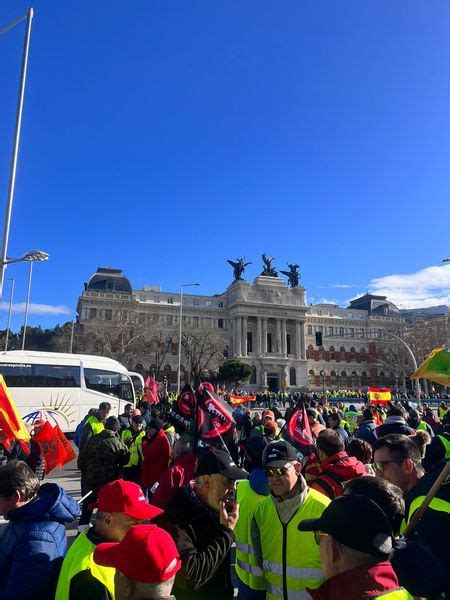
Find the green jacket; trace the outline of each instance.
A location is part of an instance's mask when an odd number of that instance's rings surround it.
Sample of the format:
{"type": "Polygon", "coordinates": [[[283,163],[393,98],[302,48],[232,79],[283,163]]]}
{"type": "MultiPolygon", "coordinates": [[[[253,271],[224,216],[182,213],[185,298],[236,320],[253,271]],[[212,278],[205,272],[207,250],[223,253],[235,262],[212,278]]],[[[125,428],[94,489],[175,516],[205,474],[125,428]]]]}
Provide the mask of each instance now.
{"type": "Polygon", "coordinates": [[[89,489],[96,493],[103,485],[121,477],[122,467],[130,460],[130,454],[129,450],[123,441],[113,432],[109,430],[104,430],[93,436],[88,442],[84,451],[80,467],[86,479],[86,483],[89,489]]]}

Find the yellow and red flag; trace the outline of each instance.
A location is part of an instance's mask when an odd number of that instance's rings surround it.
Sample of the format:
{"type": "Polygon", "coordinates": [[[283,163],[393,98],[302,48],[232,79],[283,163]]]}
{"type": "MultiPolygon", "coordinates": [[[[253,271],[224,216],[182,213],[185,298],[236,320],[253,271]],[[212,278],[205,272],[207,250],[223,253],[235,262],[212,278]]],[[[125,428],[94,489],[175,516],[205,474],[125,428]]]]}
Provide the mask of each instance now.
{"type": "Polygon", "coordinates": [[[375,388],[369,387],[368,390],[370,403],[383,403],[391,401],[391,390],[388,388],[375,388]]]}
{"type": "Polygon", "coordinates": [[[236,406],[247,402],[256,400],[256,396],[254,395],[244,396],[240,396],[230,395],[229,399],[230,403],[234,406],[236,406]]]}
{"type": "Polygon", "coordinates": [[[18,440],[24,448],[24,449],[28,454],[28,449],[25,444],[30,440],[30,435],[22,419],[19,414],[2,375],[0,373],[0,428],[3,432],[4,436],[4,444],[6,449],[9,449],[11,441],[18,440]]]}

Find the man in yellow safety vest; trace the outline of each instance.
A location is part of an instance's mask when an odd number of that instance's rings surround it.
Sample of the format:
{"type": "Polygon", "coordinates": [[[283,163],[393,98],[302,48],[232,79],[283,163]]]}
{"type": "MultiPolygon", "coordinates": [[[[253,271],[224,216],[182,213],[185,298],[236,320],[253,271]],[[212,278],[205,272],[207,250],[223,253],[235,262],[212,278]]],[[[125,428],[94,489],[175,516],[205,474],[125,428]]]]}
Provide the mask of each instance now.
{"type": "Polygon", "coordinates": [[[389,561],[390,554],[393,549],[393,536],[390,522],[381,508],[370,499],[361,495],[348,495],[334,499],[318,518],[302,520],[298,526],[299,532],[312,532],[319,547],[323,570],[326,580],[318,589],[308,590],[313,600],[329,600],[334,599],[357,600],[368,597],[389,600],[412,600],[412,596],[403,588],[399,586],[397,577],[389,561]],[[355,526],[355,522],[363,524],[363,526],[355,526]]]}
{"type": "Polygon", "coordinates": [[[144,521],[150,520],[163,513],[163,511],[147,502],[140,486],[134,483],[121,480],[116,480],[102,487],[98,493],[96,523],[78,536],[70,548],[64,559],[59,576],[55,600],[70,600],[79,598],[85,600],[109,600],[114,599],[114,581],[115,569],[98,565],[93,558],[94,551],[97,545],[104,542],[120,542],[131,527],[144,521]]]}
{"type": "Polygon", "coordinates": [[[320,492],[309,489],[301,473],[301,466],[294,447],[285,441],[273,441],[263,450],[262,463],[269,481],[270,495],[260,503],[255,512],[251,527],[251,550],[256,560],[252,572],[253,578],[249,581],[258,583],[257,589],[266,589],[266,599],[271,600],[278,598],[306,598],[306,588],[317,588],[322,583],[323,575],[318,548],[311,533],[298,534],[297,526],[303,519],[319,517],[330,501],[320,492]]]}
{"type": "Polygon", "coordinates": [[[121,436],[122,441],[126,444],[130,452],[130,458],[127,464],[123,468],[123,478],[128,481],[138,482],[140,478],[140,468],[142,460],[142,440],[145,435],[145,431],[143,427],[143,419],[141,415],[136,415],[132,417],[131,426],[122,431],[121,436]]]}

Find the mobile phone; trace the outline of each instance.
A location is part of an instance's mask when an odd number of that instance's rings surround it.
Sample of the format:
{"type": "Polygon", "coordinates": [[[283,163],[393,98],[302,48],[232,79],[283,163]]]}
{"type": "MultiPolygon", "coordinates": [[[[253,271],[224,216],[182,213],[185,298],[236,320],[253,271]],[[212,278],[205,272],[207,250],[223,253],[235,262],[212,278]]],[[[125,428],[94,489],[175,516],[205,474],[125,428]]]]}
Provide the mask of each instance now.
{"type": "Polygon", "coordinates": [[[230,491],[225,495],[223,499],[227,512],[230,512],[235,507],[236,503],[236,491],[230,491]]]}

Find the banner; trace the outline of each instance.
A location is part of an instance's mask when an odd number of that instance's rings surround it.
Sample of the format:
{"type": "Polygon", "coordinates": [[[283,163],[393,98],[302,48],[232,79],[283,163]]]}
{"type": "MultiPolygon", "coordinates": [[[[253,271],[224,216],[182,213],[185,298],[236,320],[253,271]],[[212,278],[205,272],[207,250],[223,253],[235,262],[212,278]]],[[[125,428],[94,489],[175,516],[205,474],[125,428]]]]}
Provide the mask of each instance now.
{"type": "Polygon", "coordinates": [[[197,406],[196,398],[194,390],[191,385],[186,384],[181,391],[176,401],[173,402],[169,416],[170,421],[175,427],[179,434],[186,432],[193,427],[193,420],[195,419],[197,406]]]}
{"type": "Polygon", "coordinates": [[[383,403],[391,401],[391,392],[389,388],[375,388],[369,387],[368,390],[370,403],[383,403]]]}
{"type": "Polygon", "coordinates": [[[52,427],[48,421],[45,421],[40,430],[35,434],[34,439],[39,445],[44,456],[46,467],[46,475],[57,467],[61,469],[63,465],[75,458],[76,456],[67,439],[58,426],[52,427]]]}
{"type": "Polygon", "coordinates": [[[150,402],[150,404],[156,404],[159,402],[158,387],[159,387],[157,381],[149,376],[148,376],[145,382],[145,391],[143,396],[143,400],[150,402]]]}
{"type": "Polygon", "coordinates": [[[292,445],[306,456],[312,453],[313,442],[313,436],[312,436],[306,410],[304,403],[295,409],[286,425],[286,428],[288,440],[292,445]]]}
{"type": "Polygon", "coordinates": [[[238,439],[236,429],[236,425],[232,415],[232,408],[226,402],[222,400],[211,390],[203,386],[200,392],[198,390],[196,395],[197,401],[197,441],[196,445],[199,447],[207,445],[229,452],[234,461],[238,461],[239,457],[238,439]]]}
{"type": "Polygon", "coordinates": [[[242,396],[238,396],[230,395],[229,400],[232,405],[235,406],[248,402],[256,400],[256,395],[242,396]]]}
{"type": "Polygon", "coordinates": [[[9,449],[11,441],[15,439],[19,441],[24,451],[28,454],[29,450],[26,443],[30,440],[30,435],[22,419],[19,414],[12,398],[6,385],[3,375],[0,374],[0,428],[4,435],[4,439],[3,443],[6,449],[9,449]]]}
{"type": "Polygon", "coordinates": [[[450,352],[443,348],[437,348],[432,351],[430,355],[420,366],[411,377],[412,379],[421,378],[425,378],[441,385],[449,387],[450,385],[450,352]]]}

